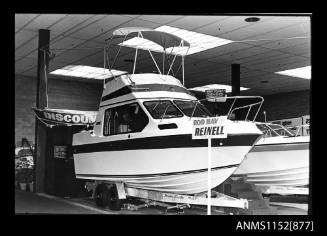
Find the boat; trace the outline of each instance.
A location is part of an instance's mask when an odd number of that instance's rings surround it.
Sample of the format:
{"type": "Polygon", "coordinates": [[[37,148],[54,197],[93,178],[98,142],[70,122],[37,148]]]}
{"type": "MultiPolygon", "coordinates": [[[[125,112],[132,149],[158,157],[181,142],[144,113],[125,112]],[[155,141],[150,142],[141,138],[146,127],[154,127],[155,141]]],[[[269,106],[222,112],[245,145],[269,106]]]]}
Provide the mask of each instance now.
{"type": "MultiPolygon", "coordinates": [[[[298,136],[299,132],[292,133],[294,132],[279,124],[257,122],[258,128],[263,131],[264,135],[262,137],[254,146],[232,177],[243,176],[247,182],[252,183],[259,187],[277,186],[294,187],[306,187],[309,183],[309,152],[310,136],[298,136]]],[[[298,131],[303,127],[301,126],[298,131]]]]}
{"type": "MultiPolygon", "coordinates": [[[[178,54],[178,47],[186,48],[190,43],[174,35],[150,29],[130,27],[115,30],[111,39],[117,36],[125,40],[133,36],[148,40],[157,45],[156,50],[163,52],[164,56],[170,52],[176,52],[172,61],[165,70],[159,67],[150,49],[148,51],[158,71],[157,73],[134,73],[138,52],[145,49],[135,44],[136,50],[132,73],[114,76],[104,81],[104,87],[93,129],[83,130],[73,135],[74,162],[76,178],[115,183],[121,183],[130,188],[178,194],[195,194],[207,191],[208,161],[207,163],[208,141],[204,139],[192,139],[193,118],[207,118],[212,116],[202,103],[189,91],[184,87],[184,55],[182,59],[183,83],[171,74],[174,62],[178,54]]],[[[227,138],[221,139],[212,139],[211,188],[218,186],[234,173],[258,139],[263,134],[253,122],[227,119],[225,125],[228,131],[227,138]]],[[[108,63],[109,71],[113,68],[113,64],[108,63]]],[[[123,41],[119,47],[125,46],[123,41]]],[[[108,58],[106,54],[103,58],[108,58]]]]}

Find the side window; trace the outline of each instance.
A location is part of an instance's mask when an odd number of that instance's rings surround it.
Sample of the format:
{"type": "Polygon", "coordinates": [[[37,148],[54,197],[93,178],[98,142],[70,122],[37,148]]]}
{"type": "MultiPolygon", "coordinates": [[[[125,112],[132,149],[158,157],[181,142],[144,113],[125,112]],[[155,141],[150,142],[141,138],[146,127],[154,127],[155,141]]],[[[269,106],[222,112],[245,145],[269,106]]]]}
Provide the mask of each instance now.
{"type": "Polygon", "coordinates": [[[132,103],[134,104],[130,104],[112,108],[106,109],[104,116],[104,128],[103,132],[104,136],[112,135],[117,134],[124,133],[141,132],[148,123],[148,118],[142,109],[137,103],[132,103]]]}

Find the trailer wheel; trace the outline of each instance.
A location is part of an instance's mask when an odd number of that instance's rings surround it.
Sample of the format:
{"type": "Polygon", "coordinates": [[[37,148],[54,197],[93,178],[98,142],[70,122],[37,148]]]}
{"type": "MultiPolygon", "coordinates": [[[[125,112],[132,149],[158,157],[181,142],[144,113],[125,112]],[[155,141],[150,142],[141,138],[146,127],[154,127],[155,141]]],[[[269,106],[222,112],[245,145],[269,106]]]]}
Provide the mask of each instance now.
{"type": "Polygon", "coordinates": [[[109,189],[108,194],[108,206],[110,210],[116,211],[120,211],[121,209],[121,201],[118,196],[118,193],[116,185],[112,185],[109,189]]]}
{"type": "Polygon", "coordinates": [[[104,207],[108,205],[108,195],[109,191],[107,185],[105,184],[100,184],[96,187],[95,192],[95,194],[94,199],[97,206],[104,207]]]}

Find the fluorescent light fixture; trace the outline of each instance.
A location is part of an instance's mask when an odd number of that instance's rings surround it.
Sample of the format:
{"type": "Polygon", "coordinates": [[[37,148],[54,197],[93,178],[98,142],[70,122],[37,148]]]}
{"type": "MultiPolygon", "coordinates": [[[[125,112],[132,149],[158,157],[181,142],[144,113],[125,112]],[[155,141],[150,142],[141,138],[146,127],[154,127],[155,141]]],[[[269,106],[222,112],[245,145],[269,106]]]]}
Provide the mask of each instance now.
{"type": "Polygon", "coordinates": [[[287,70],[276,72],[275,73],[289,76],[302,78],[305,79],[311,79],[311,66],[308,66],[304,67],[298,68],[287,70]]]}
{"type": "Polygon", "coordinates": [[[81,65],[70,65],[51,72],[49,73],[51,74],[64,76],[85,78],[102,80],[105,79],[112,77],[121,75],[127,73],[126,71],[114,70],[110,70],[98,67],[94,67],[81,65]]]}
{"type": "MultiPolygon", "coordinates": [[[[184,55],[188,55],[196,53],[227,44],[233,42],[233,41],[217,37],[195,32],[174,27],[163,25],[153,30],[169,33],[177,36],[181,38],[190,43],[190,48],[186,47],[181,47],[167,48],[166,52],[170,54],[184,55]]],[[[151,41],[139,37],[135,37],[119,44],[120,45],[128,47],[141,49],[159,52],[164,52],[163,48],[159,45],[151,41]]]]}
{"type": "MultiPolygon", "coordinates": [[[[190,88],[188,90],[198,91],[201,92],[205,92],[205,90],[214,89],[225,89],[226,93],[228,93],[232,92],[232,87],[228,85],[218,84],[211,84],[209,85],[202,86],[198,87],[190,88]]],[[[241,92],[242,91],[247,90],[250,88],[240,87],[241,92]]]]}

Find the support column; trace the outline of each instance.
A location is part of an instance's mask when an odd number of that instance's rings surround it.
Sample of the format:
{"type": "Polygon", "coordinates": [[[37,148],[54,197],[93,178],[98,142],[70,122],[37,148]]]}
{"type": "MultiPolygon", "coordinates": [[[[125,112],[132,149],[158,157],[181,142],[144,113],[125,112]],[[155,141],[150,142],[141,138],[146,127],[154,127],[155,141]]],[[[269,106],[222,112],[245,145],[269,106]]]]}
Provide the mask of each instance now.
{"type": "MultiPolygon", "coordinates": [[[[42,109],[47,106],[47,86],[46,75],[49,62],[48,54],[44,55],[44,50],[48,52],[49,51],[50,37],[50,31],[45,29],[40,29],[39,32],[38,58],[37,72],[37,76],[36,107],[42,109]]],[[[35,124],[35,152],[34,159],[35,166],[34,183],[34,192],[45,192],[45,179],[46,147],[47,135],[46,128],[36,117],[35,124]]]]}
{"type": "Polygon", "coordinates": [[[240,64],[232,64],[231,71],[232,79],[231,77],[232,92],[232,96],[239,96],[240,94],[240,64]]]}

